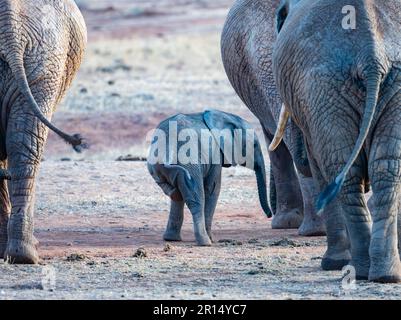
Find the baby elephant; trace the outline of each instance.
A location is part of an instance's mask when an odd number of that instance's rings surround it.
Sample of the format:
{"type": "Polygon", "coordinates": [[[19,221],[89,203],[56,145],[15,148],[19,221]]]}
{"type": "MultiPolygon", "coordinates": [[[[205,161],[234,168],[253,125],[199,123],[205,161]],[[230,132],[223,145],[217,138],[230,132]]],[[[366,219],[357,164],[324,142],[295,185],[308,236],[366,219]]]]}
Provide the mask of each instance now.
{"type": "Polygon", "coordinates": [[[183,222],[184,203],[188,207],[193,217],[194,230],[197,244],[203,246],[209,246],[212,242],[212,220],[220,192],[222,167],[229,167],[239,165],[254,169],[256,174],[260,203],[266,215],[270,218],[271,212],[267,203],[265,164],[259,141],[255,132],[246,121],[235,115],[214,110],[210,110],[203,113],[187,114],[178,114],[160,123],[154,134],[148,158],[148,169],[154,180],[171,199],[171,206],[170,215],[164,239],[168,241],[181,241],[181,229],[183,222]]]}

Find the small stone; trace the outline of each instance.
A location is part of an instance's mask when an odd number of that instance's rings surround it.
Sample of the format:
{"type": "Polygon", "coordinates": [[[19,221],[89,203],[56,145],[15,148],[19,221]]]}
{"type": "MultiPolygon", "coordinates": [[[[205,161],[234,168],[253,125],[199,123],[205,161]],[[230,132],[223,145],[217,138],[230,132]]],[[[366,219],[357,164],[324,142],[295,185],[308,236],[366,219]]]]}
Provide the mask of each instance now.
{"type": "Polygon", "coordinates": [[[247,273],[249,275],[256,275],[260,273],[260,271],[258,270],[252,270],[247,273]]]}
{"type": "Polygon", "coordinates": [[[129,154],[125,156],[121,156],[116,159],[116,161],[126,161],[139,162],[143,162],[147,160],[146,157],[136,156],[134,156],[130,154],[129,154]]]}
{"type": "Polygon", "coordinates": [[[148,255],[146,250],[144,249],[146,248],[138,248],[134,254],[133,257],[136,258],[146,258],[148,255]]]}
{"type": "Polygon", "coordinates": [[[73,262],[83,261],[87,259],[87,257],[83,254],[74,254],[76,253],[72,254],[68,256],[67,255],[66,261],[73,262]]]}
{"type": "Polygon", "coordinates": [[[251,239],[247,242],[250,244],[255,244],[259,242],[259,240],[257,239],[251,239]]]}
{"type": "Polygon", "coordinates": [[[217,242],[220,243],[227,245],[238,246],[242,246],[243,244],[243,242],[237,240],[229,239],[222,239],[217,242]]]}
{"type": "Polygon", "coordinates": [[[143,278],[144,276],[142,273],[138,272],[134,272],[133,275],[134,278],[143,278]]]}

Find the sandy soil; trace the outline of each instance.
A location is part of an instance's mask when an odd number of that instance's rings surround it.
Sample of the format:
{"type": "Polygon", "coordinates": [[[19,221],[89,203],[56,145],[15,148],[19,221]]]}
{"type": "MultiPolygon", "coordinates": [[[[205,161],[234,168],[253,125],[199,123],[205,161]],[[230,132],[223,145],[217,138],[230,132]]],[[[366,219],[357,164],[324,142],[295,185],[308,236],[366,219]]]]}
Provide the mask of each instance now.
{"type": "Polygon", "coordinates": [[[261,211],[255,191],[256,183],[253,172],[245,169],[225,169],[222,192],[217,210],[214,227],[215,244],[209,248],[195,247],[190,214],[186,212],[183,234],[183,242],[168,244],[161,239],[168,216],[168,199],[163,197],[146,172],[144,163],[135,162],[87,161],[45,161],[42,166],[37,192],[36,235],[40,242],[40,253],[43,259],[42,266],[14,266],[1,263],[0,299],[29,299],[33,298],[58,299],[213,299],[298,299],[401,298],[401,286],[381,285],[362,282],[351,292],[343,291],[341,284],[341,272],[324,272],[320,270],[320,261],[325,249],[325,238],[305,238],[297,236],[296,231],[284,231],[271,230],[269,221],[261,211]],[[46,285],[46,270],[53,267],[55,278],[54,287],[46,285]],[[136,252],[141,248],[146,252],[145,258],[136,252]]]}
{"type": "Polygon", "coordinates": [[[340,272],[324,272],[320,270],[320,260],[325,250],[325,238],[300,238],[295,231],[275,231],[270,228],[271,223],[263,214],[258,204],[255,178],[252,172],[244,169],[228,169],[224,171],[222,194],[219,200],[214,227],[215,244],[209,248],[195,247],[190,214],[186,214],[182,243],[167,244],[161,239],[168,216],[169,201],[152,181],[143,162],[114,161],[119,157],[130,154],[135,157],[144,156],[147,148],[146,135],[162,119],[178,112],[192,112],[215,108],[239,114],[257,126],[257,121],[242,104],[228,83],[220,60],[219,37],[231,0],[161,0],[157,1],[131,0],[78,0],[88,24],[90,40],[86,59],[72,88],[53,119],[56,124],[69,132],[81,132],[90,141],[91,149],[83,154],[75,155],[51,133],[37,186],[36,209],[36,235],[40,242],[41,266],[16,266],[0,263],[0,299],[183,299],[286,299],[401,298],[401,287],[360,282],[356,289],[349,292],[342,290],[340,272]]]}

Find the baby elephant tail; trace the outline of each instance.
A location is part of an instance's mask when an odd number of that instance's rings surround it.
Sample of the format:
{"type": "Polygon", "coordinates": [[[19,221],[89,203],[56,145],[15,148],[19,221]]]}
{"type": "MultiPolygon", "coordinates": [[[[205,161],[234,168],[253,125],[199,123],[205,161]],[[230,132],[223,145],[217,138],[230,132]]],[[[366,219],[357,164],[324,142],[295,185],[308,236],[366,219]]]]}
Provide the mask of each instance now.
{"type": "Polygon", "coordinates": [[[174,201],[188,201],[192,198],[193,194],[193,182],[188,170],[178,165],[172,165],[168,164],[164,166],[167,170],[171,184],[169,183],[168,190],[169,188],[169,197],[174,201]]]}
{"type": "Polygon", "coordinates": [[[156,165],[157,169],[152,165],[148,165],[148,169],[153,178],[166,195],[170,197],[174,201],[183,201],[181,200],[190,201],[193,197],[193,184],[194,182],[191,176],[187,170],[179,165],[161,164],[156,165]]]}

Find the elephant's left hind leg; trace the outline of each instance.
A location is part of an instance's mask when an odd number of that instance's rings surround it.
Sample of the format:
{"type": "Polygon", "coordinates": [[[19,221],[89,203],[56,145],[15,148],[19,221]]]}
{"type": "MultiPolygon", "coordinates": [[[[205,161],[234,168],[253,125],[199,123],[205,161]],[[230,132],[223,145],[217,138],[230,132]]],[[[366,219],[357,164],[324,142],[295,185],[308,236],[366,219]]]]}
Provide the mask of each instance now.
{"type": "MultiPolygon", "coordinates": [[[[0,179],[0,258],[4,258],[4,254],[7,246],[8,236],[8,232],[7,232],[9,217],[11,213],[11,205],[8,190],[7,184],[7,180],[3,179],[0,179]]],[[[6,170],[6,161],[0,161],[0,170],[6,170]]]]}
{"type": "MultiPolygon", "coordinates": [[[[34,214],[35,182],[39,167],[48,131],[38,118],[31,114],[26,112],[30,107],[22,98],[18,98],[10,109],[10,113],[8,117],[7,138],[7,144],[8,168],[11,174],[12,178],[9,184],[9,189],[11,205],[11,213],[8,225],[8,239],[7,248],[5,254],[8,262],[14,264],[36,264],[40,261],[37,248],[38,243],[34,235],[34,214]]],[[[42,100],[39,104],[43,110],[49,110],[48,102],[42,100]]],[[[40,94],[36,91],[45,92],[42,87],[32,91],[36,96],[40,94]]]]}
{"type": "Polygon", "coordinates": [[[299,179],[304,202],[304,218],[301,226],[298,231],[299,235],[304,236],[310,237],[315,236],[325,236],[327,233],[327,231],[325,223],[325,219],[317,214],[315,206],[316,201],[318,194],[318,189],[313,178],[306,177],[299,173],[299,179]]]}
{"type": "Polygon", "coordinates": [[[165,232],[163,238],[166,241],[181,241],[181,229],[183,224],[184,216],[184,206],[185,202],[183,201],[177,201],[171,200],[171,204],[170,213],[168,224],[165,232]]]}

